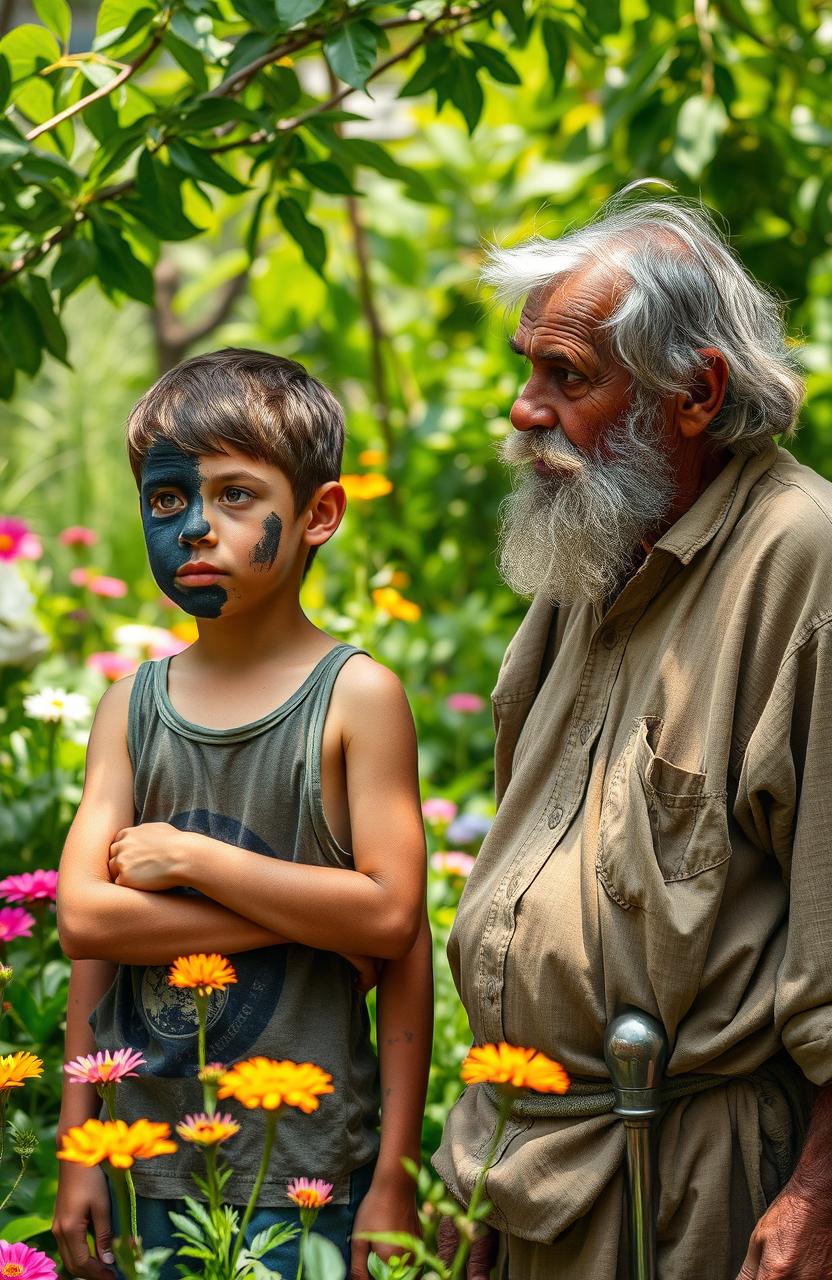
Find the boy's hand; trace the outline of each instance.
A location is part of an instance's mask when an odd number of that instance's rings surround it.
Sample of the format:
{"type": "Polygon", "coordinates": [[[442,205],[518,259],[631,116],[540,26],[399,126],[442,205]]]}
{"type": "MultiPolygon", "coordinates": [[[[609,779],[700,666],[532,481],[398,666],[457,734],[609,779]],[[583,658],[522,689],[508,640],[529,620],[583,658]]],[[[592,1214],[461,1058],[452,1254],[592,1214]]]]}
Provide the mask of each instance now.
{"type": "Polygon", "coordinates": [[[163,891],[182,884],[186,861],[181,851],[189,834],[163,822],[152,822],[124,828],[118,831],[110,846],[109,871],[111,879],[114,883],[135,889],[149,891],[163,891]]]}
{"type": "Polygon", "coordinates": [[[354,1221],[351,1250],[351,1266],[349,1280],[369,1280],[367,1261],[371,1250],[385,1260],[405,1252],[402,1247],[359,1239],[359,1234],[363,1232],[406,1232],[418,1238],[421,1232],[416,1206],[414,1183],[409,1178],[407,1184],[399,1185],[374,1179],[367,1194],[361,1202],[354,1221]]]}
{"type": "Polygon", "coordinates": [[[70,1275],[88,1280],[113,1280],[115,1272],[112,1265],[110,1204],[105,1175],[100,1167],[87,1168],[74,1165],[69,1168],[65,1163],[60,1170],[52,1228],[64,1266],[70,1275]],[[88,1230],[94,1235],[97,1257],[91,1255],[87,1246],[86,1237],[88,1230]]]}
{"type": "Polygon", "coordinates": [[[344,957],[357,972],[354,981],[354,986],[360,993],[365,994],[377,986],[384,962],[374,957],[343,953],[344,957]]]}

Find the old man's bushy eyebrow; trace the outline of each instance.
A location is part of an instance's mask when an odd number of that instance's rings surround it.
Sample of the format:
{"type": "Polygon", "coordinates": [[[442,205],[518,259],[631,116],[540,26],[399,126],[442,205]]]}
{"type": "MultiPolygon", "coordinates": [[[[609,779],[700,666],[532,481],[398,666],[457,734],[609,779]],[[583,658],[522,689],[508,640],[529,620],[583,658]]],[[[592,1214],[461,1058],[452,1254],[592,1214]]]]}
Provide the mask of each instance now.
{"type": "MultiPolygon", "coordinates": [[[[547,362],[555,362],[573,367],[575,362],[563,351],[557,348],[549,348],[537,352],[535,357],[538,361],[547,362]]],[[[508,339],[508,344],[512,352],[529,361],[530,357],[522,345],[515,337],[508,339]]]]}

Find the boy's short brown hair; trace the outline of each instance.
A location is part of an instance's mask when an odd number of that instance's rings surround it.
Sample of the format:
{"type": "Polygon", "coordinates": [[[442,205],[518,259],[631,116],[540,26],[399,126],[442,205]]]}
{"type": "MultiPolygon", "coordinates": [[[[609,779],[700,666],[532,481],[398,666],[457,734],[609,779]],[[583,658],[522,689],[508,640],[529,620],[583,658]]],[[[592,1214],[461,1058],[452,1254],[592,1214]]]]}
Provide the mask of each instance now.
{"type": "Polygon", "coordinates": [[[341,406],[329,390],[294,360],[247,348],[226,348],[186,359],[164,374],[141,398],[128,416],[126,437],[130,464],[138,487],[147,452],[161,439],[192,455],[225,451],[226,444],[283,470],[292,486],[296,516],[303,510],[321,483],[339,479],[344,441],[344,415],[341,406]]]}

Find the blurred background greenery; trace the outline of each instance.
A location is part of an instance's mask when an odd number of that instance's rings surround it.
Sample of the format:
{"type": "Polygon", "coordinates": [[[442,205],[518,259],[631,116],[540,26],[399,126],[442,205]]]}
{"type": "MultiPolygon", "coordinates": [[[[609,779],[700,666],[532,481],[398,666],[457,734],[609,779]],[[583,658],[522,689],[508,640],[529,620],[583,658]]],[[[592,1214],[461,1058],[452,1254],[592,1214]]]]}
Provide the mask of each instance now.
{"type": "MultiPolygon", "coordinates": [[[[159,650],[118,629],[130,623],[161,628],[185,644],[192,622],[163,601],[146,567],[136,492],[122,440],[129,406],[162,370],[189,353],[245,344],[299,358],[343,400],[348,415],[347,476],[383,475],[390,492],[364,498],[357,480],[344,527],[315,562],[303,591],[309,615],[339,636],[359,641],[400,674],[411,697],[420,737],[423,797],[452,806],[427,822],[432,854],[451,849],[475,854],[492,811],[490,693],[503,650],[525,607],[500,584],[494,565],[497,513],[507,480],[494,454],[523,371],[507,347],[508,319],[490,310],[476,283],[485,240],[513,242],[534,232],[555,236],[593,216],[607,197],[635,178],[658,177],[714,210],[746,265],[781,297],[807,372],[808,393],[796,455],[832,477],[832,96],[832,13],[818,0],[488,0],[484,4],[231,0],[106,0],[102,6],[41,0],[31,8],[8,0],[0,6],[0,91],[6,106],[0,133],[0,515],[19,517],[40,543],[39,554],[0,553],[33,594],[32,625],[45,639],[0,668],[6,707],[0,731],[0,871],[55,866],[79,790],[89,718],[53,730],[24,711],[22,696],[48,686],[85,694],[93,706],[111,677],[159,650]],[[70,525],[93,530],[97,541],[66,546],[57,536],[70,525]],[[105,595],[93,586],[101,577],[125,584],[105,595]]],[[[438,968],[437,1042],[425,1136],[430,1151],[455,1093],[468,1028],[454,997],[442,950],[465,872],[437,862],[430,889],[438,968]]],[[[24,1019],[2,1031],[5,1052],[36,1037],[56,1082],[60,1065],[60,998],[65,969],[55,950],[27,1041],[24,1019]]],[[[54,1183],[54,1160],[46,1140],[19,1192],[17,1214],[44,1215],[54,1183]]],[[[56,1088],[30,1089],[37,1106],[20,1114],[49,1138],[56,1088]]],[[[39,967],[44,955],[25,938],[8,949],[18,968],[39,967]]],[[[0,636],[24,623],[0,590],[0,636]]]]}

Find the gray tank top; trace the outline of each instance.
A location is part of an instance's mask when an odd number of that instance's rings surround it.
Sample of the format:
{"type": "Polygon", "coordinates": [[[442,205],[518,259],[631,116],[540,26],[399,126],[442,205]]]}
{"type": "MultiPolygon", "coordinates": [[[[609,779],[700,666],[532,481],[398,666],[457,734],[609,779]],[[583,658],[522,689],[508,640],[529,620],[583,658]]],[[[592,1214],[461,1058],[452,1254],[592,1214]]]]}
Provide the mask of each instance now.
{"type": "MultiPolygon", "coordinates": [[[[256,721],[226,730],[195,725],[178,714],[166,693],[169,658],[145,661],[138,667],[129,702],[128,747],[134,774],[135,824],[160,821],[274,858],[352,869],[353,859],[336,841],[323,811],[320,766],[323,729],[335,679],[346,661],[361,650],[341,643],[327,653],[288,701],[256,721]]],[[[333,1075],[334,1090],[310,1116],[288,1107],[280,1117],[271,1163],[259,1200],[260,1205],[289,1205],[285,1184],[294,1176],[319,1177],[333,1183],[335,1204],[349,1200],[349,1174],[378,1153],[378,1075],[365,1000],[354,988],[352,967],[338,955],[291,943],[230,955],[239,981],[210,997],[206,1060],[228,1064],[256,1055],[316,1063],[333,1075]]],[[[140,1118],[169,1121],[172,1128],[185,1114],[203,1111],[202,1090],[197,1078],[197,1027],[191,994],[167,985],[168,966],[119,966],[114,982],[90,1017],[99,1049],[129,1047],[141,1051],[147,1061],[137,1078],[122,1081],[116,1091],[117,1115],[130,1122],[140,1118]]],[[[232,1101],[218,1104],[241,1121],[241,1131],[221,1148],[234,1170],[224,1193],[228,1203],[246,1203],[262,1153],[265,1117],[259,1109],[247,1110],[232,1101]]],[[[138,1193],[156,1199],[196,1194],[190,1173],[204,1170],[200,1149],[181,1140],[176,1154],[136,1162],[132,1170],[138,1193]]]]}

